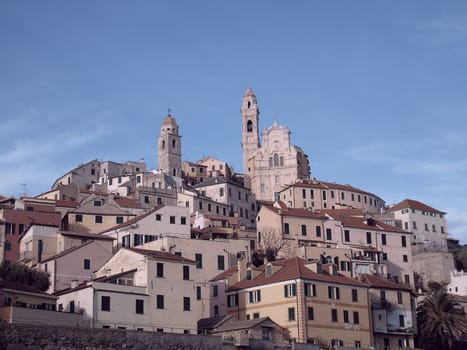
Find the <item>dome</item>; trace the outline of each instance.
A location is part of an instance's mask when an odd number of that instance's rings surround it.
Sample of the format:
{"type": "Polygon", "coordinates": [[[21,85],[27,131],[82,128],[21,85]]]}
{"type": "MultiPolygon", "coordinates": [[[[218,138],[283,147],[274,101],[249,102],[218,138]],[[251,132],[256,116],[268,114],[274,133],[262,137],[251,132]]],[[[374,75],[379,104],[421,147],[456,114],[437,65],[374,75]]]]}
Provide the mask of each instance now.
{"type": "Polygon", "coordinates": [[[161,132],[167,132],[173,134],[177,134],[178,132],[178,125],[175,119],[169,113],[166,118],[162,121],[161,128],[161,132]]]}

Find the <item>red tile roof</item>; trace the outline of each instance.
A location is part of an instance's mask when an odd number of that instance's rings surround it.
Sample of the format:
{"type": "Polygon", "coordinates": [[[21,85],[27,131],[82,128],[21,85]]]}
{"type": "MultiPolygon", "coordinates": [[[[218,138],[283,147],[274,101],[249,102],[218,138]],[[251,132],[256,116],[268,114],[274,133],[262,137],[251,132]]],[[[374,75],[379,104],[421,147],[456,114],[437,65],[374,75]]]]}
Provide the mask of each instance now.
{"type": "Polygon", "coordinates": [[[316,219],[325,220],[328,218],[325,215],[305,209],[297,208],[278,208],[273,206],[265,205],[263,207],[268,209],[280,215],[284,216],[303,217],[316,219]]]}
{"type": "Polygon", "coordinates": [[[208,281],[211,282],[222,280],[227,278],[233,275],[234,274],[238,273],[238,269],[237,265],[235,265],[221,273],[210,280],[208,281]]]}
{"type": "Polygon", "coordinates": [[[309,262],[303,259],[296,257],[288,259],[272,262],[272,265],[281,266],[281,268],[270,276],[266,276],[264,271],[256,277],[250,280],[245,279],[236,283],[228,289],[231,290],[237,290],[246,288],[257,287],[270,284],[299,278],[304,279],[325,282],[336,284],[348,285],[360,287],[366,287],[368,286],[356,280],[351,279],[341,275],[331,275],[314,272],[306,266],[309,262]]]}
{"type": "Polygon", "coordinates": [[[78,206],[78,202],[74,201],[66,200],[56,200],[56,206],[59,207],[63,207],[76,208],[78,206]]]}
{"type": "Polygon", "coordinates": [[[5,208],[3,211],[4,215],[4,219],[6,222],[25,223],[54,226],[59,227],[61,223],[61,214],[57,212],[47,212],[33,211],[29,211],[10,209],[5,208]]]}
{"type": "Polygon", "coordinates": [[[363,218],[365,217],[342,217],[337,220],[341,221],[344,227],[350,227],[364,229],[368,229],[380,231],[399,233],[410,234],[410,232],[398,228],[394,226],[390,225],[384,223],[369,217],[363,218]],[[373,222],[373,224],[370,223],[373,222]]]}
{"type": "Polygon", "coordinates": [[[395,211],[405,209],[407,208],[412,209],[417,209],[423,211],[436,212],[434,213],[446,214],[446,213],[415,200],[410,199],[406,199],[393,206],[389,207],[388,211],[395,211]]]}
{"type": "Polygon", "coordinates": [[[148,257],[160,260],[166,260],[170,261],[188,263],[192,264],[196,264],[196,262],[178,255],[173,254],[161,251],[145,249],[135,248],[129,247],[127,248],[121,248],[124,249],[129,250],[139,254],[141,254],[148,257]]]}
{"type": "Polygon", "coordinates": [[[121,197],[118,196],[114,197],[115,202],[121,207],[126,208],[143,209],[143,208],[138,202],[133,199],[126,197],[121,197]]]}
{"type": "Polygon", "coordinates": [[[374,275],[367,274],[363,274],[359,277],[361,282],[366,284],[371,287],[386,289],[399,290],[412,291],[412,289],[411,288],[394,282],[390,280],[379,277],[374,275]]]}
{"type": "Polygon", "coordinates": [[[115,238],[99,234],[87,233],[82,233],[67,231],[62,231],[59,233],[63,236],[66,236],[80,238],[87,238],[93,240],[93,239],[100,240],[106,240],[111,241],[115,240],[115,238]]]}
{"type": "Polygon", "coordinates": [[[42,296],[56,299],[55,297],[40,290],[31,286],[23,284],[7,281],[0,280],[0,289],[8,289],[16,291],[23,292],[39,294],[42,296]]]}

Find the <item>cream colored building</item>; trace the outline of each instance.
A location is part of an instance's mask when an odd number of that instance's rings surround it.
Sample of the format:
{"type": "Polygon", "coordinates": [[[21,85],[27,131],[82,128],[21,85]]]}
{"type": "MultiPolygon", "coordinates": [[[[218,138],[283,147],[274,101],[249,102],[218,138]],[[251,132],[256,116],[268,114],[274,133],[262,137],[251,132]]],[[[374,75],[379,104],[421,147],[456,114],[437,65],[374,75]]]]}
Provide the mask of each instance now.
{"type": "Polygon", "coordinates": [[[290,132],[287,127],[281,126],[274,122],[274,125],[264,130],[262,134],[262,145],[259,134],[259,110],[256,97],[249,87],[243,97],[241,110],[242,120],[242,136],[243,168],[245,180],[245,187],[250,188],[257,200],[268,201],[272,201],[276,199],[276,193],[280,192],[286,184],[294,183],[298,179],[308,179],[310,176],[309,164],[307,155],[298,147],[291,144],[290,139],[290,132]]]}
{"type": "Polygon", "coordinates": [[[230,216],[230,206],[224,203],[218,202],[205,195],[200,191],[190,188],[184,188],[183,192],[177,192],[177,206],[183,206],[189,209],[190,213],[198,212],[203,212],[207,214],[230,216]]]}
{"type": "Polygon", "coordinates": [[[289,208],[306,208],[314,210],[347,208],[354,208],[359,209],[364,213],[380,213],[386,204],[381,198],[373,194],[351,186],[327,182],[320,181],[314,179],[310,180],[299,180],[287,186],[279,192],[279,199],[285,203],[289,208]]]}
{"type": "Polygon", "coordinates": [[[450,272],[451,276],[450,282],[447,286],[447,289],[448,293],[464,296],[467,296],[467,273],[462,270],[455,270],[450,272]]]}
{"type": "Polygon", "coordinates": [[[226,315],[225,308],[225,299],[220,302],[212,298],[218,297],[225,294],[224,290],[219,289],[215,294],[210,288],[208,281],[214,277],[236,265],[239,258],[244,258],[248,260],[251,253],[248,241],[240,240],[229,240],[225,239],[209,240],[187,239],[166,236],[156,241],[148,243],[141,247],[148,249],[163,251],[183,257],[195,261],[199,282],[195,287],[200,289],[197,292],[200,297],[202,318],[226,315]]]}
{"type": "Polygon", "coordinates": [[[163,205],[155,208],[128,221],[114,226],[100,232],[99,234],[114,238],[114,247],[115,251],[123,247],[136,247],[152,241],[158,240],[164,237],[168,236],[184,238],[190,238],[190,222],[189,211],[187,207],[163,205]]]}
{"type": "Polygon", "coordinates": [[[414,338],[416,326],[415,305],[415,298],[412,293],[411,289],[386,279],[371,275],[365,274],[360,276],[360,281],[366,284],[370,287],[370,298],[374,339],[374,347],[377,349],[389,349],[414,348],[414,338]]]}
{"type": "Polygon", "coordinates": [[[291,338],[300,343],[315,343],[322,342],[329,346],[363,347],[368,348],[372,346],[371,320],[368,305],[368,287],[358,281],[334,274],[331,268],[321,274],[319,264],[315,261],[311,262],[298,258],[285,259],[265,264],[260,272],[252,269],[239,270],[241,280],[228,287],[228,312],[239,320],[243,320],[267,317],[289,331],[291,338]]]}
{"type": "Polygon", "coordinates": [[[65,311],[70,311],[71,306],[75,312],[83,312],[83,318],[88,320],[93,327],[100,328],[114,328],[192,334],[197,334],[197,320],[201,317],[200,302],[197,298],[197,290],[195,286],[199,284],[198,273],[196,269],[196,262],[183,257],[165,252],[133,248],[122,248],[96,273],[97,279],[59,293],[59,308],[65,311]]]}
{"type": "Polygon", "coordinates": [[[98,233],[117,225],[125,222],[136,216],[133,212],[120,208],[111,195],[100,193],[92,193],[87,194],[85,198],[79,202],[77,208],[70,210],[66,216],[64,223],[64,230],[71,231],[82,233],[98,233]]]}
{"type": "Polygon", "coordinates": [[[31,267],[45,259],[49,258],[57,253],[57,238],[59,231],[59,227],[55,226],[51,226],[32,224],[20,239],[20,257],[18,261],[31,267]]]}
{"type": "Polygon", "coordinates": [[[255,196],[251,194],[250,190],[231,180],[221,177],[217,177],[211,178],[192,187],[216,202],[225,204],[229,206],[229,215],[238,215],[239,224],[249,228],[254,228],[256,223],[256,216],[258,207],[255,196]]]}
{"type": "Polygon", "coordinates": [[[221,176],[228,179],[232,179],[232,170],[228,163],[218,159],[211,157],[204,157],[197,163],[206,167],[206,173],[208,178],[213,178],[221,176]]]}

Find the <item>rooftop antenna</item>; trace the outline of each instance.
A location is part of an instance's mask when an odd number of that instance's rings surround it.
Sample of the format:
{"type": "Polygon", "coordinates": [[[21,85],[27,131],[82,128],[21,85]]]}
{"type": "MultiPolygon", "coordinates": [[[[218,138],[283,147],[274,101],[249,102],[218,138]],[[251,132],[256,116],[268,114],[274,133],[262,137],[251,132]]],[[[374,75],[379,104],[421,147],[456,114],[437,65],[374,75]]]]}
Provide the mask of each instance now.
{"type": "Polygon", "coordinates": [[[22,195],[19,196],[21,197],[27,197],[28,195],[28,191],[26,183],[23,183],[21,184],[22,188],[22,193],[23,191],[22,195]]]}

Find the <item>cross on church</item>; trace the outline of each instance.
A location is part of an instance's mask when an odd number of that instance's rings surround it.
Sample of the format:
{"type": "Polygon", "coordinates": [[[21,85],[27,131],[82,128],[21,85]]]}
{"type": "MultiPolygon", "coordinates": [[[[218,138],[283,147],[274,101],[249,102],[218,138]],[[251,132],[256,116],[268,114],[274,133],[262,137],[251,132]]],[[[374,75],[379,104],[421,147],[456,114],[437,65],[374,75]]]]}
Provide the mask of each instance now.
{"type": "Polygon", "coordinates": [[[170,107],[169,109],[168,107],[168,115],[170,115],[171,111],[170,107]]]}

